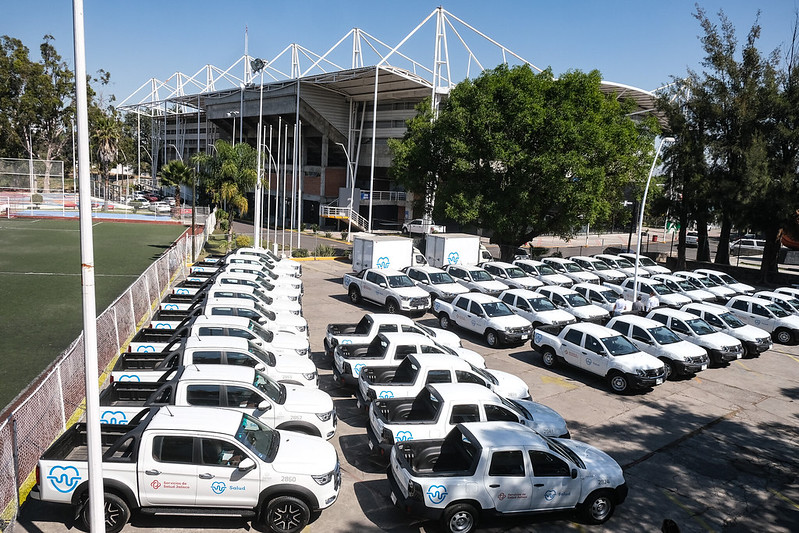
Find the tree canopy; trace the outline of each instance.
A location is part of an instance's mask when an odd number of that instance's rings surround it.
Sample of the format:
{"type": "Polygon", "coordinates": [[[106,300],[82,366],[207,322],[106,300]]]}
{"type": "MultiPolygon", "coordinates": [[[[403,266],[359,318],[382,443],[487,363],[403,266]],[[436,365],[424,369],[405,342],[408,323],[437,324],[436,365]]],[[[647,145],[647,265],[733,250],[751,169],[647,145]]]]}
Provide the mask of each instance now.
{"type": "Polygon", "coordinates": [[[571,238],[581,226],[607,219],[622,205],[624,186],[645,181],[651,161],[656,125],[653,119],[635,123],[629,116],[633,104],[602,93],[600,72],[569,72],[556,79],[549,70],[536,74],[527,66],[510,67],[501,65],[459,85],[452,90],[434,119],[429,100],[420,104],[419,114],[409,122],[406,135],[400,140],[388,141],[394,156],[391,172],[406,188],[434,204],[434,215],[444,215],[462,224],[473,224],[493,230],[491,241],[500,245],[503,257],[512,254],[512,249],[545,232],[571,238]]]}

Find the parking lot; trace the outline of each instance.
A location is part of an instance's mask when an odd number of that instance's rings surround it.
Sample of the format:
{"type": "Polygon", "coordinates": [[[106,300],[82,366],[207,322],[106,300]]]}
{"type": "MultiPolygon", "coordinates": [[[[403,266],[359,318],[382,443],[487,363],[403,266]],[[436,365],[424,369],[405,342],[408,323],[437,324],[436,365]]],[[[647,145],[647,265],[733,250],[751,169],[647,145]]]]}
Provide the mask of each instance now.
{"type": "MultiPolygon", "coordinates": [[[[460,330],[464,345],[485,356],[487,366],[516,374],[528,383],[533,399],[557,410],[567,420],[572,437],[603,449],[624,467],[630,496],[605,526],[590,527],[579,523],[568,513],[511,519],[485,518],[480,524],[480,531],[499,532],[611,531],[616,532],[659,531],[664,518],[673,519],[683,532],[734,531],[794,532],[799,521],[799,430],[799,347],[778,345],[758,358],[738,360],[727,367],[709,369],[692,378],[668,382],[651,390],[627,396],[612,395],[604,381],[571,368],[545,369],[529,345],[492,350],[478,337],[460,330]]],[[[324,512],[305,531],[332,532],[380,531],[403,532],[441,531],[437,523],[419,521],[392,507],[385,473],[386,463],[369,452],[366,434],[367,415],[356,407],[353,389],[338,388],[332,381],[331,362],[324,354],[322,341],[328,322],[357,322],[365,312],[379,312],[379,308],[366,303],[358,307],[350,304],[340,281],[351,265],[336,261],[308,261],[303,264],[304,297],[303,308],[310,327],[313,357],[321,372],[321,387],[332,395],[339,415],[338,433],[331,441],[337,449],[342,466],[343,484],[338,502],[324,512]]],[[[249,530],[249,523],[237,519],[134,516],[124,530],[194,531],[249,530]]],[[[13,531],[38,532],[64,531],[72,524],[71,511],[65,507],[28,501],[13,531]]],[[[428,314],[419,320],[430,326],[438,325],[434,315],[428,314]]]]}

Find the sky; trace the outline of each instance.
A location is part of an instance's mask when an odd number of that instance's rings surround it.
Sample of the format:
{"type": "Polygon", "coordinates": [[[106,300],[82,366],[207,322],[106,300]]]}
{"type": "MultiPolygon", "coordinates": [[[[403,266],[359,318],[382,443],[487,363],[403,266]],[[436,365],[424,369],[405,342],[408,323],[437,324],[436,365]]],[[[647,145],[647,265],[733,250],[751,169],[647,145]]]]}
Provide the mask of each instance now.
{"type": "MultiPolygon", "coordinates": [[[[446,3],[411,0],[396,1],[334,0],[269,1],[239,0],[168,0],[154,1],[84,0],[87,72],[95,73],[101,68],[111,73],[111,83],[102,91],[104,96],[115,95],[118,104],[133,94],[128,104],[144,98],[150,87],[140,90],[152,77],[164,81],[178,71],[191,76],[208,64],[226,70],[244,55],[246,26],[250,56],[263,58],[285,73],[290,71],[290,54],[282,52],[293,42],[320,56],[356,27],[391,47],[396,46],[441,5],[455,28],[447,28],[447,43],[454,82],[477,73],[476,65],[468,63],[459,35],[486,69],[503,61],[500,49],[458,23],[457,18],[539,68],[550,67],[556,76],[570,70],[600,70],[603,79],[651,91],[686,73],[688,68],[701,71],[702,50],[694,0],[580,0],[454,1],[446,3]]],[[[1,0],[0,5],[0,34],[20,39],[38,61],[38,47],[46,33],[54,36],[56,49],[69,65],[73,65],[72,2],[65,0],[1,0]]],[[[757,46],[765,53],[789,44],[799,0],[705,0],[698,3],[715,23],[721,8],[734,25],[739,42],[744,42],[760,10],[761,35],[757,46]]],[[[436,24],[432,17],[399,50],[427,67],[433,68],[436,24]]],[[[330,57],[342,68],[350,68],[352,40],[341,43],[330,57]]],[[[364,64],[376,64],[376,55],[364,52],[364,64]]],[[[301,57],[301,68],[310,67],[312,60],[301,57]]],[[[393,64],[407,68],[411,66],[399,59],[393,64]]],[[[240,76],[244,67],[238,66],[234,72],[240,76]]]]}

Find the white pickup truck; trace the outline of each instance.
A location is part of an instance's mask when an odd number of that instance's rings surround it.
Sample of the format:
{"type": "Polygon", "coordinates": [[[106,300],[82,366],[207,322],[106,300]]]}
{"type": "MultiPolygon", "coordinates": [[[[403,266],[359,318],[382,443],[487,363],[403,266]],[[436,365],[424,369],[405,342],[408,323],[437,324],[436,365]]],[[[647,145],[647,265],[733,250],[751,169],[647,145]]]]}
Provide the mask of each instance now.
{"type": "Polygon", "coordinates": [[[741,341],[744,351],[743,357],[754,357],[772,348],[773,344],[770,334],[761,328],[746,324],[739,319],[725,306],[705,303],[693,303],[684,306],[681,310],[702,318],[710,325],[717,330],[741,341]]]}
{"type": "Polygon", "coordinates": [[[388,474],[392,502],[406,513],[434,520],[440,520],[444,531],[451,533],[473,533],[476,529],[481,515],[513,515],[553,511],[578,510],[584,523],[599,524],[606,522],[612,515],[616,507],[625,501],[628,491],[621,467],[607,454],[581,441],[547,438],[527,427],[511,422],[459,423],[444,439],[403,441],[392,448],[388,474]]]}
{"type": "Polygon", "coordinates": [[[483,268],[498,280],[512,288],[521,289],[534,290],[543,285],[543,282],[529,274],[520,267],[509,263],[497,261],[493,261],[480,264],[483,268]]]}
{"type": "Polygon", "coordinates": [[[244,366],[257,369],[277,381],[287,384],[318,388],[318,372],[316,366],[308,357],[280,356],[262,348],[247,339],[231,337],[180,338],[164,352],[125,352],[120,355],[111,372],[112,379],[119,381],[152,382],[159,381],[165,373],[180,367],[195,364],[214,365],[212,364],[244,366]]]}
{"type": "Polygon", "coordinates": [[[326,354],[332,357],[335,348],[338,344],[351,345],[369,345],[378,333],[416,333],[424,335],[442,345],[453,349],[462,347],[461,339],[454,333],[437,328],[431,328],[415,322],[410,318],[403,315],[376,313],[368,313],[357,323],[344,323],[328,324],[324,345],[326,354]]]}
{"type": "Polygon", "coordinates": [[[487,344],[493,348],[502,344],[516,344],[523,343],[530,338],[532,331],[532,325],[529,320],[515,314],[502,300],[485,294],[475,293],[470,293],[456,297],[451,303],[436,299],[433,311],[438,316],[441,327],[447,329],[455,325],[484,336],[487,344]]]}
{"type": "Polygon", "coordinates": [[[430,221],[426,221],[423,219],[414,219],[407,222],[402,225],[402,233],[413,235],[417,234],[440,233],[446,233],[446,226],[436,224],[430,221]]]}
{"type": "Polygon", "coordinates": [[[709,362],[707,352],[701,347],[683,340],[659,322],[636,315],[625,315],[612,318],[606,326],[617,331],[628,338],[641,350],[661,360],[666,368],[666,379],[674,379],[679,376],[693,375],[697,372],[707,369],[709,362]]]}
{"type": "Polygon", "coordinates": [[[386,456],[396,442],[415,440],[443,438],[457,423],[470,422],[509,421],[519,423],[530,427],[543,435],[554,437],[570,438],[565,420],[556,412],[550,408],[532,401],[505,399],[481,385],[460,383],[427,384],[414,398],[377,399],[369,405],[369,425],[367,429],[370,449],[378,451],[386,456]]]}
{"type": "MultiPolygon", "coordinates": [[[[660,281],[653,279],[639,279],[637,292],[641,297],[643,303],[648,305],[650,294],[654,293],[660,305],[677,309],[691,302],[691,298],[675,292],[660,281]]],[[[633,297],[635,285],[634,278],[628,278],[623,282],[621,286],[624,298],[629,301],[634,301],[633,297]]]]}
{"type": "Polygon", "coordinates": [[[536,328],[532,348],[541,354],[544,365],[549,368],[553,368],[559,363],[567,364],[587,371],[605,378],[613,392],[622,394],[634,389],[641,389],[655,386],[663,383],[666,376],[666,370],[660,360],[639,350],[629,339],[612,329],[592,323],[579,323],[565,326],[558,334],[556,327],[536,328]]]}
{"type": "Polygon", "coordinates": [[[757,290],[750,285],[742,283],[738,281],[727,273],[721,271],[710,269],[697,269],[693,272],[707,277],[716,283],[724,286],[736,292],[736,294],[746,294],[751,295],[757,290]]]}
{"type": "Polygon", "coordinates": [[[369,366],[398,366],[409,354],[424,353],[452,354],[461,357],[478,368],[485,368],[485,361],[482,356],[471,350],[463,348],[452,349],[441,345],[426,336],[415,333],[380,333],[367,345],[348,345],[340,344],[335,347],[333,361],[333,380],[340,385],[357,385],[359,375],[363,368],[369,366]]]}
{"type": "Polygon", "coordinates": [[[455,280],[450,274],[443,270],[432,266],[413,266],[402,269],[416,284],[416,285],[429,293],[433,301],[438,298],[442,299],[446,301],[451,301],[458,295],[468,293],[469,289],[458,283],[455,280]]]}
{"type": "Polygon", "coordinates": [[[100,405],[101,421],[105,423],[126,423],[136,417],[142,410],[163,405],[178,406],[211,406],[235,409],[255,417],[275,429],[295,431],[329,439],[336,433],[336,412],[329,394],[319,389],[279,383],[263,373],[253,368],[230,365],[202,365],[192,364],[166,374],[162,381],[151,383],[128,381],[114,381],[100,393],[100,405]]]}
{"type": "Polygon", "coordinates": [[[463,286],[473,292],[477,292],[497,297],[500,293],[509,288],[509,286],[503,282],[496,279],[484,269],[476,266],[472,266],[455,264],[446,265],[445,270],[463,286]]]}
{"type": "MultiPolygon", "coordinates": [[[[273,533],[290,533],[302,530],[310,519],[310,515],[332,505],[337,499],[341,483],[340,467],[335,448],[330,443],[316,437],[271,429],[255,417],[228,409],[171,406],[150,410],[138,423],[126,425],[101,425],[102,467],[106,532],[116,533],[123,529],[134,511],[156,514],[190,515],[216,512],[220,515],[251,518],[262,523],[273,533]]],[[[37,467],[37,483],[29,494],[32,499],[72,506],[84,529],[89,529],[87,439],[85,423],[79,423],[72,426],[42,454],[37,467]]]]}
{"type": "Polygon", "coordinates": [[[742,358],[743,352],[743,346],[739,340],[724,333],[717,331],[705,321],[693,314],[678,310],[667,308],[658,308],[650,311],[647,317],[663,324],[683,339],[698,345],[706,350],[710,358],[711,364],[725,365],[731,361],[742,358]]]}
{"type": "Polygon", "coordinates": [[[415,285],[413,281],[405,274],[399,271],[384,269],[366,269],[354,274],[345,274],[343,278],[343,286],[347,291],[350,301],[357,305],[363,298],[384,307],[389,314],[404,312],[422,315],[430,308],[430,297],[428,293],[415,285]]]}
{"type": "Polygon", "coordinates": [[[213,299],[202,299],[195,305],[186,310],[158,309],[150,320],[149,327],[156,329],[175,329],[192,316],[233,316],[251,319],[271,331],[278,331],[288,334],[309,336],[306,318],[289,313],[275,313],[257,302],[233,298],[213,299]]]}
{"type": "Polygon", "coordinates": [[[799,316],[791,314],[776,304],[766,299],[749,296],[735,296],[726,303],[726,307],[743,322],[760,328],[771,334],[776,341],[782,344],[793,344],[799,342],[799,316]]]}
{"type": "Polygon", "coordinates": [[[575,316],[578,320],[592,322],[604,322],[610,317],[610,312],[606,309],[589,301],[582,295],[578,292],[572,289],[560,286],[545,286],[536,291],[545,296],[552,301],[555,306],[575,316]]]}
{"type": "Polygon", "coordinates": [[[550,325],[561,326],[577,322],[577,318],[569,312],[559,309],[545,296],[539,293],[522,289],[511,289],[503,292],[500,296],[500,299],[507,304],[514,313],[531,322],[534,328],[543,325],[550,325]]]}
{"type": "Polygon", "coordinates": [[[230,316],[207,316],[201,315],[189,319],[182,325],[175,329],[143,328],[132,339],[128,346],[128,352],[162,352],[177,339],[192,337],[239,337],[253,341],[256,345],[280,355],[294,355],[310,357],[311,353],[308,338],[303,334],[296,335],[279,331],[270,331],[256,322],[246,317],[230,316]]]}
{"type": "Polygon", "coordinates": [[[474,383],[485,387],[506,398],[521,399],[532,399],[528,387],[523,380],[512,374],[498,370],[484,369],[475,367],[462,358],[448,354],[411,354],[397,366],[367,366],[362,369],[359,376],[356,396],[359,407],[367,407],[374,399],[407,398],[415,397],[427,383],[474,383]]]}
{"type": "Polygon", "coordinates": [[[277,256],[269,250],[249,247],[246,247],[237,249],[234,255],[247,257],[253,255],[269,266],[277,273],[282,272],[289,272],[296,277],[301,277],[302,273],[302,264],[289,258],[277,256]]]}

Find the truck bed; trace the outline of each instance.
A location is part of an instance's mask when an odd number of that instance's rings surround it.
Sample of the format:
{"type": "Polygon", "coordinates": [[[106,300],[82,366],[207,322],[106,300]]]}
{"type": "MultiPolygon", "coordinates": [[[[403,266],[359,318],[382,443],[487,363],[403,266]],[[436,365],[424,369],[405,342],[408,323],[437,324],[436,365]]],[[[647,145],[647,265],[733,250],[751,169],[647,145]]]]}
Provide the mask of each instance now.
{"type": "MultiPolygon", "coordinates": [[[[88,461],[88,455],[86,423],[78,423],[70,427],[42,456],[41,460],[72,461],[88,461]]],[[[104,455],[119,439],[138,426],[138,424],[133,425],[113,424],[101,424],[101,448],[104,455]]],[[[127,449],[120,451],[119,456],[125,456],[127,449]]],[[[127,447],[132,448],[132,443],[127,447]]]]}
{"type": "Polygon", "coordinates": [[[115,371],[138,370],[153,370],[160,367],[166,370],[172,368],[177,365],[178,358],[177,355],[171,355],[176,352],[155,352],[124,352],[118,359],[113,369],[115,371]]]}
{"type": "Polygon", "coordinates": [[[350,335],[354,333],[356,329],[358,324],[352,323],[342,323],[338,324],[329,324],[327,331],[329,334],[336,335],[350,335]]]}
{"type": "Polygon", "coordinates": [[[415,381],[416,376],[397,376],[397,367],[390,367],[381,366],[377,367],[365,367],[360,374],[368,385],[412,385],[415,381]]]}
{"type": "Polygon", "coordinates": [[[410,399],[399,399],[379,400],[375,405],[377,412],[377,416],[381,418],[389,424],[406,423],[433,423],[437,419],[439,410],[426,398],[417,396],[416,398],[410,399]]]}
{"type": "Polygon", "coordinates": [[[428,476],[444,477],[449,476],[470,476],[474,474],[479,460],[479,450],[470,445],[463,442],[459,443],[448,436],[446,439],[407,441],[398,444],[399,458],[400,465],[407,469],[415,476],[421,477],[428,476]]]}
{"type": "Polygon", "coordinates": [[[122,381],[112,383],[102,391],[99,396],[99,406],[132,407],[137,407],[144,406],[146,402],[150,397],[161,385],[160,383],[145,383],[137,382],[122,381]]]}

